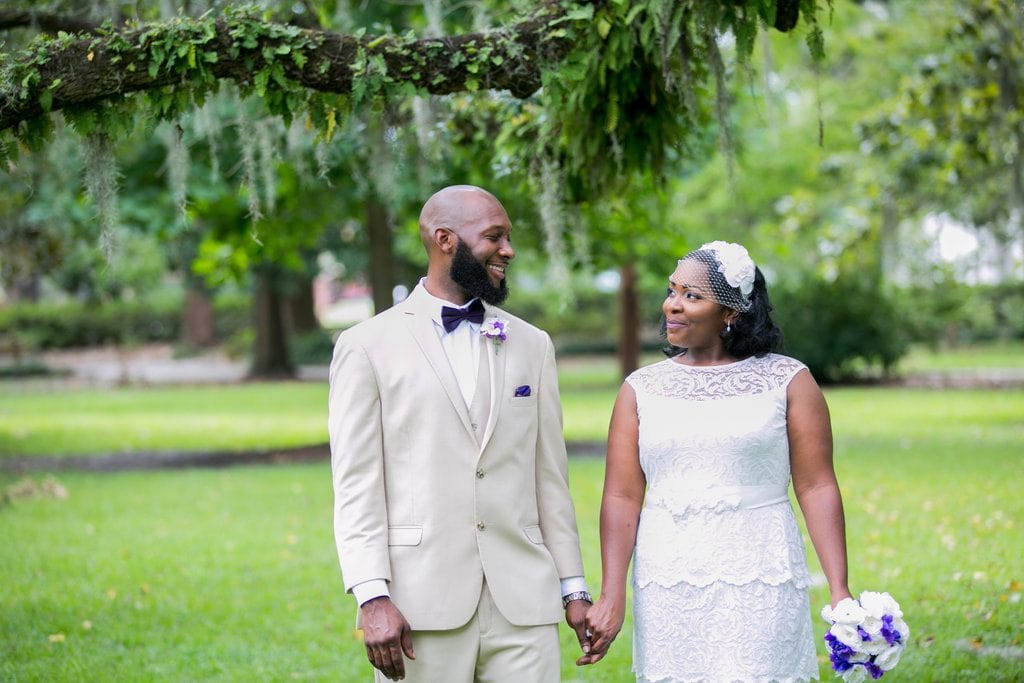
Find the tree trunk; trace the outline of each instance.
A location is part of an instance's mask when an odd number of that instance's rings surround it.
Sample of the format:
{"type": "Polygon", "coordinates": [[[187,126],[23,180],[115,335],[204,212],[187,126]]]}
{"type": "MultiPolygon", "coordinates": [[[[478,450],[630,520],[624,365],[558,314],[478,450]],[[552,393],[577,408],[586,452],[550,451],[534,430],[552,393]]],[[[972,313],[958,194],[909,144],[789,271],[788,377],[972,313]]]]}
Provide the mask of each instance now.
{"type": "Polygon", "coordinates": [[[209,347],[216,343],[215,319],[212,301],[206,289],[190,283],[186,288],[183,316],[183,341],[187,346],[196,347],[209,347]]]}
{"type": "Polygon", "coordinates": [[[304,274],[293,276],[290,290],[284,301],[285,329],[290,333],[300,333],[313,331],[321,328],[315,313],[313,295],[313,283],[312,278],[304,274]]]}
{"type": "Polygon", "coordinates": [[[633,262],[620,266],[619,311],[619,331],[618,358],[621,376],[624,378],[639,367],[639,354],[640,350],[639,335],[640,331],[639,310],[639,304],[636,283],[636,271],[633,262]]]}
{"type": "Polygon", "coordinates": [[[294,376],[294,369],[289,358],[285,334],[282,300],[279,290],[278,271],[273,265],[265,264],[254,269],[257,283],[254,304],[255,335],[252,366],[250,370],[250,377],[259,378],[286,378],[294,376]]]}
{"type": "Polygon", "coordinates": [[[366,226],[369,243],[369,276],[375,313],[379,313],[393,306],[393,289],[395,285],[394,268],[393,240],[390,217],[386,207],[373,198],[367,204],[366,226]]]}

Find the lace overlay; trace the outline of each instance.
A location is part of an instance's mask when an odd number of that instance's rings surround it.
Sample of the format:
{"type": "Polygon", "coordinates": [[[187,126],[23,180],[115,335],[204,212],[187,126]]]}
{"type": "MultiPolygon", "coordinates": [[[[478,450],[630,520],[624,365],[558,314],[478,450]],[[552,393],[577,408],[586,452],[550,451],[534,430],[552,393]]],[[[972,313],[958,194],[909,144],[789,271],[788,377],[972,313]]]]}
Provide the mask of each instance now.
{"type": "Polygon", "coordinates": [[[790,474],[786,413],[786,387],[804,365],[788,357],[770,354],[722,366],[690,367],[668,360],[643,368],[626,379],[636,392],[639,421],[640,461],[648,483],[634,558],[634,667],[638,681],[665,683],[680,681],[805,681],[818,676],[807,591],[809,583],[802,540],[788,496],[790,474]]]}

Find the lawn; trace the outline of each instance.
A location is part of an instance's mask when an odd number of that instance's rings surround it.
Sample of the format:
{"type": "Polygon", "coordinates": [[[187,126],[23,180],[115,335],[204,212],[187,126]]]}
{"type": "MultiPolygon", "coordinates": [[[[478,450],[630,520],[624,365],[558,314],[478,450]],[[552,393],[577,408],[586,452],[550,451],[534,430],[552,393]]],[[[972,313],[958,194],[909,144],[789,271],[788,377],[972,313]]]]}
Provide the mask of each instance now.
{"type": "MultiPolygon", "coordinates": [[[[237,451],[294,447],[327,442],[326,415],[327,387],[325,382],[248,383],[232,385],[127,388],[112,390],[72,390],[56,393],[31,383],[0,382],[0,456],[60,455],[65,456],[152,451],[237,451]]],[[[563,403],[565,436],[570,441],[604,441],[618,381],[615,359],[604,357],[569,357],[560,362],[560,385],[563,403]]],[[[940,354],[919,350],[905,361],[919,371],[951,371],[964,368],[971,359],[975,367],[1024,368],[1024,345],[1002,344],[940,354]]],[[[856,403],[870,407],[876,403],[896,412],[906,410],[904,396],[927,396],[890,389],[874,389],[863,395],[872,397],[856,403]]],[[[929,409],[913,425],[930,424],[940,414],[946,419],[957,416],[955,404],[939,397],[928,402],[929,409]]],[[[977,396],[994,406],[1011,405],[1020,391],[997,391],[977,396]]],[[[873,421],[874,417],[855,409],[834,411],[840,421],[854,414],[873,421]]],[[[844,389],[828,389],[829,399],[843,401],[844,389]]],[[[644,357],[645,364],[662,358],[658,354],[644,357]]]]}
{"type": "MultiPolygon", "coordinates": [[[[122,680],[368,680],[368,671],[353,624],[354,605],[342,592],[331,535],[329,474],[325,464],[112,474],[56,473],[68,496],[38,473],[29,482],[12,474],[0,475],[0,487],[12,495],[0,509],[0,615],[0,680],[35,681],[122,680]]],[[[1024,432],[1024,392],[972,391],[944,392],[851,388],[827,391],[836,430],[836,463],[846,503],[853,588],[889,590],[901,601],[912,629],[911,646],[890,681],[1021,680],[1024,676],[1020,637],[1024,630],[1021,584],[1024,580],[1024,543],[1018,527],[1024,517],[1024,498],[1020,494],[1024,432]]],[[[599,587],[597,518],[603,469],[600,459],[573,459],[570,470],[589,583],[599,587]]],[[[629,624],[607,660],[588,670],[575,669],[572,636],[563,628],[563,672],[566,681],[631,681],[629,624]]],[[[573,393],[609,397],[615,388],[566,382],[567,418],[575,412],[573,393]]],[[[817,587],[811,596],[815,613],[823,605],[825,591],[817,587]]],[[[272,395],[271,386],[247,388],[272,395]]],[[[593,411],[609,409],[595,398],[593,411]]]]}

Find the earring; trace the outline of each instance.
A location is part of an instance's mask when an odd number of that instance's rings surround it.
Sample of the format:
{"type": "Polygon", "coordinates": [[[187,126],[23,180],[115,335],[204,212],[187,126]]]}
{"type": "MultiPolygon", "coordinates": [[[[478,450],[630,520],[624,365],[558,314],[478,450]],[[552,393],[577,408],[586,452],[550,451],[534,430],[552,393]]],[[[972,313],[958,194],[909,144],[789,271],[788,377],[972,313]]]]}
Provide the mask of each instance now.
{"type": "Polygon", "coordinates": [[[731,322],[729,322],[726,327],[725,330],[725,334],[729,334],[733,331],[732,330],[731,322]]]}

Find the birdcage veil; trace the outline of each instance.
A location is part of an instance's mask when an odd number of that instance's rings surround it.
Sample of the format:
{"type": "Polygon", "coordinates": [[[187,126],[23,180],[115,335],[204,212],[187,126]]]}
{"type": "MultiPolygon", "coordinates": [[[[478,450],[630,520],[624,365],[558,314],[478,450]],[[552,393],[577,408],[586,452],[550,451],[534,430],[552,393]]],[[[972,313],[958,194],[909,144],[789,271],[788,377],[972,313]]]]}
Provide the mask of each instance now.
{"type": "Polygon", "coordinates": [[[680,259],[678,263],[695,262],[703,264],[706,268],[706,276],[700,286],[708,297],[722,305],[741,312],[749,311],[752,306],[750,296],[754,286],[755,266],[748,252],[742,245],[721,241],[714,241],[703,245],[680,259]]]}

